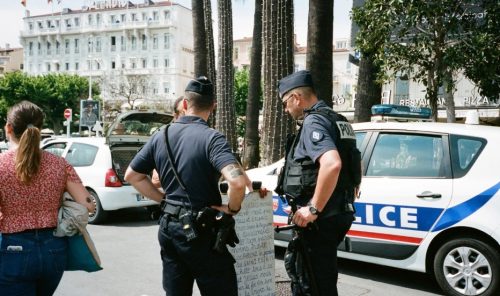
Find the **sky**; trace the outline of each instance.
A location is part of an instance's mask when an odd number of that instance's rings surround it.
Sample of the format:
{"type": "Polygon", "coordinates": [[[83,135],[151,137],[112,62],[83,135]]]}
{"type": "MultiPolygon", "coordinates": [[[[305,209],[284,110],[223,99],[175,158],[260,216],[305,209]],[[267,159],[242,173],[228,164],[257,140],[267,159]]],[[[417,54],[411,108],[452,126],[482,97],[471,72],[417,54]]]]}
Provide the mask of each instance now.
{"type": "MultiPolygon", "coordinates": [[[[10,47],[20,47],[20,42],[19,40],[20,32],[23,28],[23,19],[26,9],[30,10],[31,16],[56,12],[60,12],[63,8],[80,9],[86,3],[94,1],[86,0],[60,0],[60,5],[57,0],[52,0],[53,4],[48,4],[46,0],[27,0],[27,6],[26,8],[20,4],[21,0],[0,0],[0,47],[5,47],[6,43],[10,44],[10,47]]],[[[252,36],[253,24],[254,0],[233,0],[233,20],[238,20],[233,22],[233,39],[239,39],[252,36]]],[[[350,37],[350,23],[349,12],[352,6],[352,0],[334,0],[334,39],[341,39],[350,37]]],[[[297,36],[297,40],[300,45],[306,45],[307,35],[307,26],[308,0],[294,0],[295,18],[294,32],[297,36]]],[[[191,7],[191,0],[173,0],[189,8],[191,7]]],[[[212,11],[214,20],[216,20],[216,4],[217,0],[212,0],[212,11]]],[[[144,0],[130,0],[134,3],[142,3],[144,0]]]]}

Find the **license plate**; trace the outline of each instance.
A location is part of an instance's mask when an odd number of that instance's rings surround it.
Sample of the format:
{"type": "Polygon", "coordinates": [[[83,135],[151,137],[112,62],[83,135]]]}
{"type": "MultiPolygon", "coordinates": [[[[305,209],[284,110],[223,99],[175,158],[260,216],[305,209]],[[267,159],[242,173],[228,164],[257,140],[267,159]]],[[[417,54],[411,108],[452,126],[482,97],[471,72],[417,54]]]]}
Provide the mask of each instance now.
{"type": "Polygon", "coordinates": [[[136,197],[137,201],[145,201],[149,200],[148,198],[140,194],[136,194],[136,197]]]}

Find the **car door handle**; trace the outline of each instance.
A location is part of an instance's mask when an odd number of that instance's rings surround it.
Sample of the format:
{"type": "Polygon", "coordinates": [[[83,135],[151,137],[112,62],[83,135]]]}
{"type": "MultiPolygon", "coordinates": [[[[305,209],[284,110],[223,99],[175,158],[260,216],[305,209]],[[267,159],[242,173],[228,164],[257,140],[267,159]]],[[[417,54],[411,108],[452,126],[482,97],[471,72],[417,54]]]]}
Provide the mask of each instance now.
{"type": "Polygon", "coordinates": [[[419,198],[433,198],[435,199],[440,198],[443,196],[439,193],[433,193],[429,191],[425,191],[420,194],[415,195],[419,198]]]}

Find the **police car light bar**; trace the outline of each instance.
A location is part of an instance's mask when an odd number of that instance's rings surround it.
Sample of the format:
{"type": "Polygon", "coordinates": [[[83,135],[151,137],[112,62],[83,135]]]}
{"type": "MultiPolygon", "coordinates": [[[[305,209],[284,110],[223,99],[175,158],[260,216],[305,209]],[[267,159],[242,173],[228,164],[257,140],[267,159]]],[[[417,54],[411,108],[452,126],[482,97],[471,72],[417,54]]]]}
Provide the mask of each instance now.
{"type": "Polygon", "coordinates": [[[391,104],[378,104],[371,107],[372,115],[372,121],[385,121],[389,120],[404,121],[430,121],[431,115],[431,109],[426,107],[416,107],[399,105],[391,104]]]}

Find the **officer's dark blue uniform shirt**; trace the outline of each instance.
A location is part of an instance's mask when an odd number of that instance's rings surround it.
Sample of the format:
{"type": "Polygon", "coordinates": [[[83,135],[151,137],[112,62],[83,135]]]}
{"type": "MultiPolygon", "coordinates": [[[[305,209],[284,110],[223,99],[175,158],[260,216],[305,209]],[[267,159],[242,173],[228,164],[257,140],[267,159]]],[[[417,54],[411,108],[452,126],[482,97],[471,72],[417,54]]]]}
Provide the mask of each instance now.
{"type": "MultiPolygon", "coordinates": [[[[337,150],[337,147],[335,143],[336,131],[330,120],[328,120],[325,116],[318,114],[306,114],[304,119],[301,133],[295,151],[294,160],[299,161],[308,158],[316,162],[319,157],[326,152],[332,150],[337,150]]],[[[320,108],[328,107],[325,102],[320,100],[309,109],[316,110],[320,108]]]]}
{"type": "MultiPolygon", "coordinates": [[[[194,208],[199,209],[206,206],[221,204],[221,198],[218,186],[218,182],[221,175],[220,171],[227,165],[237,162],[224,136],[217,131],[209,127],[206,121],[196,116],[182,116],[168,128],[168,135],[169,143],[178,173],[185,185],[194,208]]],[[[165,141],[165,127],[154,134],[151,138],[132,160],[130,166],[134,171],[148,175],[155,167],[159,174],[162,186],[169,201],[178,201],[178,204],[187,203],[186,194],[180,186],[175,177],[168,159],[165,141]]]]}

